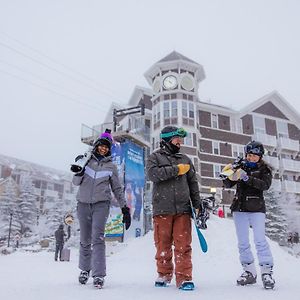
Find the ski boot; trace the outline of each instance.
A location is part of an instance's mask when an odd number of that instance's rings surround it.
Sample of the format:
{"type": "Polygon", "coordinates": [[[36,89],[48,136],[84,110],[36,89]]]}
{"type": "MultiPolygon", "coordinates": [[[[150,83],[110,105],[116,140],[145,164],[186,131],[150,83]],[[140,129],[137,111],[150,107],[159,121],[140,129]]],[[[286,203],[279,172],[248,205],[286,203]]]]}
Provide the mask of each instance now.
{"type": "Polygon", "coordinates": [[[104,284],[104,277],[95,276],[94,278],[93,276],[93,284],[95,288],[102,289],[104,284]]]}
{"type": "Polygon", "coordinates": [[[237,285],[243,286],[256,283],[256,278],[257,278],[256,274],[255,276],[249,271],[244,271],[241,275],[237,280],[237,285]]]}
{"type": "Polygon", "coordinates": [[[88,280],[89,276],[89,271],[81,271],[80,275],[79,276],[79,283],[82,284],[86,284],[88,280]]]}
{"type": "Polygon", "coordinates": [[[171,280],[170,280],[165,277],[160,277],[160,276],[156,279],[155,283],[155,287],[166,287],[169,283],[170,285],[171,280]]]}
{"type": "Polygon", "coordinates": [[[179,287],[180,290],[186,291],[190,291],[194,290],[195,286],[193,282],[191,281],[183,281],[179,287]]]}
{"type": "Polygon", "coordinates": [[[262,273],[262,277],[263,287],[266,289],[273,289],[275,285],[275,281],[272,277],[272,275],[268,273],[264,273],[263,275],[262,273]]]}

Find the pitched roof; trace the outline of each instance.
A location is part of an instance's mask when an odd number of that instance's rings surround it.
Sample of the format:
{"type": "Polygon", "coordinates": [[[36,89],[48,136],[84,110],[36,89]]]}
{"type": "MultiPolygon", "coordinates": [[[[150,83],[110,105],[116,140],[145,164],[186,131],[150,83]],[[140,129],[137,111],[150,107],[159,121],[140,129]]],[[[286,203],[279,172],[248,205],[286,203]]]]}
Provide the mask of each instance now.
{"type": "Polygon", "coordinates": [[[173,61],[180,60],[184,60],[198,65],[199,64],[194,61],[175,51],[172,52],[160,60],[159,59],[158,63],[162,62],[173,61]]]}

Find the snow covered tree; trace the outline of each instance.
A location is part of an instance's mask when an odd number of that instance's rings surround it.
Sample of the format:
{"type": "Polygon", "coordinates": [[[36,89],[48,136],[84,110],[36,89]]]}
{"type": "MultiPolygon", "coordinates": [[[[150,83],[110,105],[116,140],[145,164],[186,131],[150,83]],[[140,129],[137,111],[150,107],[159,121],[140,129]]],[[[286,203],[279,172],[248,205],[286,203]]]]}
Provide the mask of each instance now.
{"type": "Polygon", "coordinates": [[[283,209],[281,205],[282,201],[282,194],[271,189],[264,194],[266,206],[266,232],[267,236],[273,240],[278,242],[282,245],[286,245],[287,241],[287,219],[284,213],[283,209]]]}
{"type": "Polygon", "coordinates": [[[18,189],[16,184],[14,180],[9,176],[2,184],[4,186],[4,190],[0,197],[0,236],[4,237],[8,237],[10,220],[12,217],[11,231],[11,235],[14,235],[18,230],[19,232],[21,227],[19,221],[18,223],[19,217],[19,213],[20,213],[19,209],[18,196],[18,189]]]}
{"type": "Polygon", "coordinates": [[[37,216],[36,197],[34,194],[34,189],[33,185],[32,180],[29,173],[23,173],[20,182],[20,193],[19,200],[20,214],[21,234],[29,233],[29,234],[34,232],[36,228],[37,216]]]}

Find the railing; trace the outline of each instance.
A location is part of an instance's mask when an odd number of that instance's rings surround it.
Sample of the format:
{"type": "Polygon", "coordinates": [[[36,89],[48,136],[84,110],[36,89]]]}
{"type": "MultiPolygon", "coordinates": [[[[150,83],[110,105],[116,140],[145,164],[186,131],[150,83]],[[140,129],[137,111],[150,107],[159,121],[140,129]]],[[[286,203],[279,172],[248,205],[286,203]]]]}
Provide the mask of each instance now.
{"type": "Polygon", "coordinates": [[[293,140],[288,138],[280,137],[279,136],[278,143],[278,147],[280,151],[282,150],[286,150],[298,153],[300,148],[299,145],[299,141],[293,140]]]}
{"type": "Polygon", "coordinates": [[[98,130],[94,129],[89,127],[84,124],[82,124],[81,129],[81,141],[86,144],[91,145],[92,145],[93,141],[99,137],[100,133],[98,130]]]}
{"type": "Polygon", "coordinates": [[[277,140],[275,136],[270,135],[262,133],[255,133],[253,136],[254,140],[260,141],[262,143],[266,146],[270,146],[276,148],[277,144],[277,140]]]}
{"type": "Polygon", "coordinates": [[[287,171],[298,172],[296,173],[300,172],[300,161],[293,160],[291,159],[286,159],[284,158],[280,160],[280,169],[283,171],[287,171]]]}
{"type": "Polygon", "coordinates": [[[266,155],[266,156],[263,157],[263,160],[267,162],[272,167],[276,170],[280,169],[279,168],[279,161],[278,157],[274,157],[266,155]]]}
{"type": "Polygon", "coordinates": [[[285,192],[290,193],[295,193],[299,194],[300,192],[300,183],[298,182],[285,180],[283,181],[282,182],[282,186],[285,192]]]}

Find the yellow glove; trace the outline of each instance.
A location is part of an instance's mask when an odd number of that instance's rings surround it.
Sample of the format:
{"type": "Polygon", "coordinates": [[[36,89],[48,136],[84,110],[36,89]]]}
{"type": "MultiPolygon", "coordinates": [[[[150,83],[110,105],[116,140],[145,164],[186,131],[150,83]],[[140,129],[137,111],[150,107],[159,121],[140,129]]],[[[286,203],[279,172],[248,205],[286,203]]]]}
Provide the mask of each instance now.
{"type": "Polygon", "coordinates": [[[178,175],[183,175],[187,173],[190,169],[190,165],[188,164],[180,164],[176,165],[178,166],[178,175]]]}

